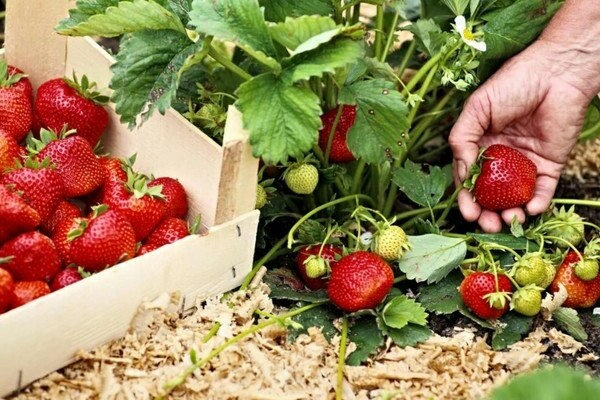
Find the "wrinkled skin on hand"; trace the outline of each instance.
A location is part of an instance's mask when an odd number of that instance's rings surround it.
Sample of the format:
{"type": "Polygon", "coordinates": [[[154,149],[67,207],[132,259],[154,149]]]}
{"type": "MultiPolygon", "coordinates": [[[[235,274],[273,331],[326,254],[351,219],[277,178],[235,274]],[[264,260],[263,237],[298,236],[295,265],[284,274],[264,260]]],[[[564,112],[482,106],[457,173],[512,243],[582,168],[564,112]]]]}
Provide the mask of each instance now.
{"type": "MultiPolygon", "coordinates": [[[[539,169],[534,196],[524,207],[505,210],[499,213],[481,208],[466,189],[460,192],[458,200],[460,210],[466,221],[477,221],[485,232],[499,232],[502,228],[502,221],[509,224],[515,215],[520,222],[524,222],[526,214],[535,215],[546,211],[554,194],[561,172],[578,137],[583,124],[587,107],[598,89],[582,78],[580,58],[576,50],[566,50],[565,46],[540,39],[521,53],[510,60],[495,74],[471,95],[451,132],[449,140],[454,156],[454,179],[458,186],[467,178],[470,165],[475,163],[480,148],[499,143],[515,148],[532,160],[539,169]]],[[[600,75],[595,78],[600,82],[600,75]]]]}

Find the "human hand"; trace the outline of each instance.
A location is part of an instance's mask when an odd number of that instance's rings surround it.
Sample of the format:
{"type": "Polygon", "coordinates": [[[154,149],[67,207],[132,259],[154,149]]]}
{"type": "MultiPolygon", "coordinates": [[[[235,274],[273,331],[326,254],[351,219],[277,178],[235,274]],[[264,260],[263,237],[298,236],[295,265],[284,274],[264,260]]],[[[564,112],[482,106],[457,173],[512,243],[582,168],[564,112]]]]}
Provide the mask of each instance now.
{"type": "Polygon", "coordinates": [[[456,185],[461,185],[467,177],[471,165],[475,163],[480,149],[496,143],[507,145],[520,151],[536,164],[538,172],[533,198],[522,208],[512,208],[499,213],[481,208],[468,190],[462,190],[458,196],[458,205],[466,221],[477,221],[485,232],[499,232],[502,228],[502,220],[509,225],[514,217],[524,223],[526,213],[534,215],[544,212],[550,204],[562,170],[572,149],[575,145],[585,118],[586,109],[595,93],[591,90],[582,86],[569,67],[572,61],[564,59],[568,53],[550,43],[539,41],[509,61],[493,76],[471,95],[450,134],[449,143],[454,155],[454,177],[456,185]]]}

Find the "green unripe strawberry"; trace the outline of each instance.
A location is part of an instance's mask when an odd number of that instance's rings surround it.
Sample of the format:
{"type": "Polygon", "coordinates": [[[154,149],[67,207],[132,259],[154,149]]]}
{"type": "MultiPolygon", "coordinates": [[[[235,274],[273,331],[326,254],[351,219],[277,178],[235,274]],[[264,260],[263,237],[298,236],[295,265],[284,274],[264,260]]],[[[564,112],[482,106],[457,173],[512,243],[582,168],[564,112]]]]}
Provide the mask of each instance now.
{"type": "Polygon", "coordinates": [[[544,289],[548,288],[553,281],[556,275],[557,271],[556,267],[551,263],[547,263],[546,266],[546,271],[545,278],[538,286],[544,289]]]}
{"type": "Polygon", "coordinates": [[[585,260],[577,262],[574,268],[575,275],[582,280],[586,281],[590,281],[595,279],[598,275],[599,271],[599,263],[597,259],[583,259],[585,260]]]}
{"type": "Polygon", "coordinates": [[[576,247],[584,239],[584,224],[583,220],[578,214],[574,212],[574,206],[567,210],[563,207],[559,209],[554,208],[552,211],[552,215],[543,223],[545,227],[544,232],[549,237],[548,239],[560,248],[567,248],[569,243],[576,247]]]}
{"type": "Polygon", "coordinates": [[[318,169],[313,164],[301,164],[289,167],[285,174],[284,180],[289,189],[294,193],[306,195],[313,193],[313,192],[317,186],[319,179],[318,169]]]}
{"type": "Polygon", "coordinates": [[[551,262],[540,253],[526,253],[515,265],[515,271],[514,276],[515,280],[520,286],[535,285],[544,288],[544,289],[551,283],[554,276],[550,269],[555,270],[551,262]],[[552,277],[550,279],[548,275],[552,273],[552,277]]]}
{"type": "Polygon", "coordinates": [[[393,225],[382,229],[376,235],[374,243],[374,252],[384,259],[388,261],[398,260],[404,255],[405,251],[411,248],[407,235],[401,227],[393,225]]]}
{"type": "Polygon", "coordinates": [[[267,201],[267,193],[263,186],[259,185],[257,185],[256,199],[256,206],[255,204],[256,209],[260,209],[266,205],[267,201]]]}
{"type": "Polygon", "coordinates": [[[326,261],[321,257],[316,256],[314,257],[309,257],[305,264],[306,275],[310,278],[319,278],[325,275],[328,270],[326,261]]]}
{"type": "Polygon", "coordinates": [[[530,287],[525,287],[518,290],[513,294],[512,302],[512,306],[515,311],[523,315],[528,316],[533,316],[539,313],[541,309],[542,300],[541,291],[540,289],[533,286],[528,286],[530,287]]]}

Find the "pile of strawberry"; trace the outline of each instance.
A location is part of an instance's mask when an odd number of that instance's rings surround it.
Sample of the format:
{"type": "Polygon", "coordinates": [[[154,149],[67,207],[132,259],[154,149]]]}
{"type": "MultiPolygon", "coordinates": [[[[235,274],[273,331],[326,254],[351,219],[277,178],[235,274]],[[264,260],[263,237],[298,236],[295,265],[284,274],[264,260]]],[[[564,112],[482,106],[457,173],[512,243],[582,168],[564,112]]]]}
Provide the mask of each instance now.
{"type": "Polygon", "coordinates": [[[134,156],[128,160],[96,155],[94,151],[110,120],[104,106],[108,99],[93,91],[94,86],[84,76],[80,82],[63,78],[52,79],[42,84],[34,97],[31,83],[21,71],[0,60],[0,314],[78,281],[91,274],[173,242],[192,233],[184,219],[188,210],[187,195],[182,185],[172,177],[153,178],[133,171],[134,156]]]}

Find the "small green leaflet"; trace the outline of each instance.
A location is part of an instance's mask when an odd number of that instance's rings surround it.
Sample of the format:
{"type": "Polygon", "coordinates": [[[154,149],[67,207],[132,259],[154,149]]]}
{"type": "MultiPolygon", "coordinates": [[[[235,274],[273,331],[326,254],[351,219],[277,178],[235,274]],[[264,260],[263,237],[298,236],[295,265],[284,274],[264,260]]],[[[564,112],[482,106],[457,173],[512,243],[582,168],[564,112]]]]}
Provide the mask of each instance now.
{"type": "Polygon", "coordinates": [[[170,106],[179,85],[179,77],[177,73],[189,57],[201,49],[202,42],[194,43],[189,40],[186,35],[171,30],[149,31],[139,32],[124,39],[121,43],[121,49],[116,56],[116,62],[111,68],[113,75],[110,86],[113,90],[112,100],[116,105],[116,111],[121,117],[122,122],[129,123],[130,127],[135,125],[137,116],[143,111],[147,103],[151,104],[143,118],[149,117],[155,109],[164,114],[170,106]]]}
{"type": "Polygon", "coordinates": [[[543,400],[585,400],[597,399],[600,392],[600,380],[589,377],[589,372],[564,365],[549,365],[541,369],[517,376],[506,384],[499,387],[492,392],[490,400],[544,399],[543,400]]]}
{"type": "Polygon", "coordinates": [[[429,175],[422,171],[422,166],[406,159],[404,167],[397,169],[394,173],[392,180],[408,197],[412,201],[421,206],[431,208],[438,204],[447,188],[452,184],[452,165],[446,165],[443,169],[437,166],[433,166],[429,168],[429,175]]]}
{"type": "Polygon", "coordinates": [[[504,233],[492,234],[467,233],[467,237],[468,236],[476,240],[481,243],[494,243],[502,245],[510,248],[514,250],[521,250],[538,251],[539,247],[538,243],[529,240],[524,237],[520,237],[518,238],[511,234],[504,233]]]}
{"type": "Polygon", "coordinates": [[[356,350],[349,355],[346,360],[346,364],[354,366],[359,365],[368,359],[370,355],[374,354],[380,346],[383,346],[384,342],[384,338],[382,332],[378,326],[375,318],[369,317],[364,317],[358,319],[350,326],[348,336],[349,341],[356,344],[356,350]]]}
{"type": "Polygon", "coordinates": [[[289,59],[290,66],[286,66],[283,76],[283,80],[288,80],[290,83],[308,79],[314,76],[321,77],[325,72],[334,73],[337,68],[340,68],[354,62],[364,54],[364,49],[360,42],[349,39],[340,39],[323,45],[317,49],[309,52],[302,53],[289,59]]]}
{"type": "Polygon", "coordinates": [[[576,310],[570,308],[560,307],[552,314],[553,318],[560,329],[564,331],[580,342],[584,342],[588,339],[588,335],[581,323],[578,315],[576,310]]]}
{"type": "Polygon", "coordinates": [[[492,337],[492,346],[494,350],[501,350],[521,340],[523,336],[529,332],[533,324],[533,318],[524,316],[514,312],[509,312],[500,320],[501,324],[498,325],[492,337]]]}
{"type": "Polygon", "coordinates": [[[108,7],[116,7],[121,0],[77,0],[75,4],[76,8],[70,9],[69,12],[69,17],[61,20],[55,29],[59,31],[63,30],[67,30],[87,21],[92,16],[100,14],[104,14],[108,7]]]}
{"type": "Polygon", "coordinates": [[[268,21],[279,22],[283,21],[289,17],[298,17],[306,15],[321,15],[325,16],[333,14],[335,10],[331,0],[259,0],[261,7],[264,7],[265,11],[265,17],[268,21]]]}
{"type": "Polygon", "coordinates": [[[449,34],[441,31],[441,29],[433,19],[419,19],[405,29],[414,34],[417,45],[431,56],[435,55],[440,51],[442,46],[445,42],[449,34]]]}
{"type": "Polygon", "coordinates": [[[382,318],[386,325],[391,328],[400,329],[404,327],[409,323],[413,323],[419,325],[426,325],[428,315],[424,308],[418,303],[404,295],[400,295],[392,298],[387,302],[382,311],[382,318]]]}
{"type": "Polygon", "coordinates": [[[334,37],[348,28],[336,24],[332,18],[324,16],[312,15],[305,15],[297,18],[288,18],[283,22],[269,26],[269,31],[273,39],[285,47],[293,51],[302,46],[307,51],[317,48],[321,44],[328,42],[334,37]]]}
{"type": "Polygon", "coordinates": [[[394,83],[379,79],[360,81],[342,88],[339,93],[338,101],[343,104],[357,105],[357,109],[355,123],[348,133],[348,147],[357,158],[361,158],[368,163],[382,164],[390,158],[398,158],[405,147],[407,138],[405,133],[409,126],[407,115],[408,111],[402,95],[395,88],[394,83]]]}
{"type": "Polygon", "coordinates": [[[190,23],[195,26],[197,31],[224,40],[232,41],[258,61],[273,70],[278,71],[282,68],[275,58],[276,50],[257,0],[247,0],[243,1],[235,0],[193,0],[190,15],[190,23]]]}
{"type": "Polygon", "coordinates": [[[433,333],[427,326],[421,326],[410,323],[404,327],[400,329],[391,328],[387,329],[387,334],[392,340],[395,344],[401,347],[414,346],[425,341],[430,338],[433,333]]]}
{"type": "Polygon", "coordinates": [[[283,163],[290,157],[301,158],[316,142],[321,123],[320,117],[321,111],[318,96],[309,89],[302,87],[291,86],[273,74],[262,74],[242,84],[236,92],[238,99],[236,105],[242,111],[244,126],[250,131],[250,142],[255,156],[260,157],[268,164],[283,163]]]}
{"type": "Polygon", "coordinates": [[[177,16],[154,1],[142,0],[134,0],[132,1],[121,1],[117,5],[106,8],[104,13],[101,13],[90,16],[87,20],[75,24],[73,20],[66,20],[61,22],[57,28],[58,32],[65,35],[76,36],[97,35],[107,37],[118,36],[127,33],[137,32],[147,30],[172,30],[185,34],[185,29],[181,21],[177,16]]]}
{"type": "Polygon", "coordinates": [[[420,287],[420,293],[417,300],[429,311],[439,314],[450,314],[458,310],[459,306],[463,303],[458,288],[464,278],[460,271],[453,271],[444,279],[437,283],[420,287]]]}
{"type": "Polygon", "coordinates": [[[408,279],[415,280],[419,282],[427,281],[428,284],[440,281],[445,277],[454,269],[458,267],[460,262],[465,259],[467,248],[465,240],[461,239],[445,237],[440,235],[432,234],[427,234],[418,236],[409,236],[409,243],[413,246],[399,261],[399,269],[406,274],[408,279]]]}

